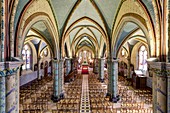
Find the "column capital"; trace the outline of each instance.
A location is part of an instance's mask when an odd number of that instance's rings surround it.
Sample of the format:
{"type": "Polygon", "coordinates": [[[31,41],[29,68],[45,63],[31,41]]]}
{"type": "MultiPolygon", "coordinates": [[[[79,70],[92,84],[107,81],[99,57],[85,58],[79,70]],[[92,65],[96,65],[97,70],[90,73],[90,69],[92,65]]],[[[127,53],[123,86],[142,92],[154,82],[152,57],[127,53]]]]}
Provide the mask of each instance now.
{"type": "Polygon", "coordinates": [[[64,58],[64,60],[72,60],[74,58],[64,58]]]}
{"type": "Polygon", "coordinates": [[[0,77],[11,75],[14,73],[15,73],[19,70],[17,69],[20,69],[20,66],[24,63],[21,61],[11,61],[7,62],[0,62],[0,77]]]}
{"type": "Polygon", "coordinates": [[[120,59],[115,59],[107,58],[107,61],[110,62],[118,62],[119,60],[120,59]]]}
{"type": "Polygon", "coordinates": [[[57,62],[64,62],[64,59],[57,59],[53,58],[52,61],[57,62]]]}
{"type": "Polygon", "coordinates": [[[103,60],[107,59],[105,58],[99,58],[97,59],[103,60]]]}
{"type": "MultiPolygon", "coordinates": [[[[156,73],[157,76],[162,76],[167,77],[165,76],[170,76],[170,63],[162,62],[148,62],[148,70],[149,72],[153,72],[156,73]]],[[[149,75],[152,76],[154,75],[149,75]]]]}

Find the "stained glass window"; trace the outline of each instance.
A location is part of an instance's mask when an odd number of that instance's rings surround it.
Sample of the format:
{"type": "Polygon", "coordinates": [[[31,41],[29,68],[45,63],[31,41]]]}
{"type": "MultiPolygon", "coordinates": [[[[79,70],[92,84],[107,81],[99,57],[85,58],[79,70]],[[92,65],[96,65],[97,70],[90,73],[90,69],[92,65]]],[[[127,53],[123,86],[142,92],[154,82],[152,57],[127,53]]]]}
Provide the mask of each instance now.
{"type": "Polygon", "coordinates": [[[23,71],[24,70],[30,69],[30,64],[31,66],[30,62],[31,64],[30,59],[31,53],[30,49],[28,45],[24,45],[22,52],[22,58],[24,62],[23,66],[22,67],[23,71]]]}
{"type": "Polygon", "coordinates": [[[147,61],[146,63],[147,57],[147,51],[145,46],[141,46],[139,50],[139,69],[141,70],[145,70],[146,72],[147,68],[147,61]]]}

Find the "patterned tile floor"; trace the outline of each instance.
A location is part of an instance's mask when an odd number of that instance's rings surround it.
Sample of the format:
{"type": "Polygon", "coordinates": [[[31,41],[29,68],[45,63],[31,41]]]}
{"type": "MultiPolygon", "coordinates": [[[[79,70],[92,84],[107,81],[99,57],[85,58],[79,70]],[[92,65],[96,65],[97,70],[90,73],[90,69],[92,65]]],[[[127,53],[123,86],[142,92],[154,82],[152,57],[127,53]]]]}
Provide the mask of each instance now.
{"type": "Polygon", "coordinates": [[[88,79],[88,75],[81,75],[83,76],[82,87],[81,102],[80,109],[80,113],[90,113],[90,107],[89,92],[88,79]]]}

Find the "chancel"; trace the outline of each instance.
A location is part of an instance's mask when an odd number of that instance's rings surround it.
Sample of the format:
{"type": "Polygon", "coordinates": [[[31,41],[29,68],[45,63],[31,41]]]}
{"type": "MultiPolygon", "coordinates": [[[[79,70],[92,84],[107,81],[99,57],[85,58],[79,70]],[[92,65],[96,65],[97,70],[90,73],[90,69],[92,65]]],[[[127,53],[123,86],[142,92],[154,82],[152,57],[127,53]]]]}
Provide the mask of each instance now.
{"type": "Polygon", "coordinates": [[[170,22],[170,0],[0,0],[1,9],[0,18],[0,84],[0,113],[170,113],[170,40],[169,36],[170,22]]]}

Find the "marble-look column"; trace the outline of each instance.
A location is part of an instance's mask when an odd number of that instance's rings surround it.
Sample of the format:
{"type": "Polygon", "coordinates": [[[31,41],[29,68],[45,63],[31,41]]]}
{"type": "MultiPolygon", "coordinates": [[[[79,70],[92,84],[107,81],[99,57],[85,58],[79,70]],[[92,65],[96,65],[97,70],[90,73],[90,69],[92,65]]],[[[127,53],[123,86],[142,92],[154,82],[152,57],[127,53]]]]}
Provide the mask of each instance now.
{"type": "Polygon", "coordinates": [[[6,112],[9,113],[11,112],[9,111],[15,111],[17,107],[16,106],[16,101],[17,101],[15,97],[17,96],[15,92],[16,89],[17,91],[16,86],[16,82],[18,82],[14,80],[16,80],[15,77],[17,76],[16,73],[14,73],[11,75],[6,77],[6,112]]]}
{"type": "Polygon", "coordinates": [[[72,63],[71,67],[72,67],[71,71],[77,71],[78,65],[78,58],[74,57],[73,59],[72,57],[72,61],[71,59],[72,63]]]}
{"type": "Polygon", "coordinates": [[[59,79],[59,60],[55,60],[55,58],[52,62],[52,69],[53,81],[54,79],[53,84],[53,94],[51,99],[55,102],[59,101],[60,100],[58,96],[59,96],[59,91],[58,86],[59,88],[59,81],[58,83],[59,79]]]}
{"type": "Polygon", "coordinates": [[[54,89],[53,94],[51,100],[52,98],[53,102],[57,102],[64,97],[63,90],[63,82],[64,78],[63,80],[64,72],[64,67],[63,66],[64,60],[55,60],[54,58],[53,63],[52,68],[53,66],[52,70],[53,68],[53,75],[54,79],[53,88],[54,89]]]}
{"type": "Polygon", "coordinates": [[[37,70],[37,77],[40,81],[41,77],[41,71],[40,73],[41,69],[41,65],[40,62],[41,58],[37,58],[37,67],[38,65],[37,70]]]}
{"type": "Polygon", "coordinates": [[[110,101],[115,102],[115,104],[118,100],[119,102],[118,90],[117,89],[118,85],[117,87],[118,77],[118,60],[116,60],[108,59],[108,80],[109,78],[108,82],[109,80],[108,85],[108,91],[107,95],[110,96],[110,101]]]}
{"type": "Polygon", "coordinates": [[[155,113],[159,112],[164,113],[169,113],[170,111],[170,83],[169,85],[170,81],[170,63],[160,62],[148,62],[149,71],[149,75],[153,77],[152,79],[153,79],[152,85],[153,105],[153,112],[155,113]]]}
{"type": "Polygon", "coordinates": [[[65,72],[66,76],[71,72],[72,65],[71,67],[72,61],[71,60],[73,59],[67,58],[65,59],[66,65],[66,74],[65,72]]]}
{"type": "Polygon", "coordinates": [[[129,55],[127,59],[128,60],[127,71],[127,78],[132,78],[131,73],[131,69],[130,64],[131,66],[131,59],[129,55]]]}
{"type": "Polygon", "coordinates": [[[0,5],[1,9],[0,20],[1,23],[0,26],[1,24],[0,29],[1,34],[0,35],[1,39],[0,44],[0,61],[4,62],[3,61],[5,60],[4,56],[5,52],[5,45],[6,47],[5,42],[6,34],[7,30],[6,32],[6,27],[9,27],[7,26],[6,25],[7,21],[8,22],[6,18],[7,16],[5,15],[9,14],[5,11],[8,11],[6,9],[8,8],[6,4],[8,4],[6,2],[8,1],[2,0],[0,2],[1,2],[0,5]]]}
{"type": "Polygon", "coordinates": [[[6,81],[5,76],[1,76],[0,79],[0,113],[6,113],[6,97],[5,99],[6,91],[6,87],[5,82],[6,84],[5,79],[6,81]]]}
{"type": "Polygon", "coordinates": [[[100,73],[99,72],[99,66],[98,68],[99,64],[98,58],[96,58],[94,59],[94,63],[93,72],[96,74],[100,73]]]}
{"type": "Polygon", "coordinates": [[[59,93],[60,99],[63,99],[64,97],[64,61],[65,60],[61,59],[59,61],[59,93]]]}
{"type": "Polygon", "coordinates": [[[168,73],[167,80],[167,94],[168,92],[167,97],[167,113],[170,113],[170,73],[168,73]]]}
{"type": "Polygon", "coordinates": [[[18,113],[19,111],[19,82],[20,70],[22,62],[5,62],[7,63],[1,62],[3,63],[0,63],[0,91],[1,89],[0,94],[0,112],[3,113],[18,113]]]}
{"type": "Polygon", "coordinates": [[[165,46],[168,51],[167,59],[166,59],[169,63],[170,61],[170,31],[169,33],[170,29],[170,23],[169,25],[170,21],[170,0],[162,0],[163,10],[163,16],[162,16],[164,21],[163,22],[162,27],[163,25],[163,30],[164,32],[162,37],[163,37],[161,41],[162,41],[163,45],[162,43],[162,48],[165,48],[165,46]]]}
{"type": "Polygon", "coordinates": [[[107,67],[108,77],[108,81],[107,92],[107,96],[111,96],[111,85],[112,83],[111,82],[112,76],[110,76],[112,72],[111,68],[112,64],[111,66],[112,62],[110,61],[113,60],[108,58],[107,61],[107,67]]]}
{"type": "Polygon", "coordinates": [[[100,82],[104,82],[104,63],[105,59],[104,58],[100,58],[99,61],[99,78],[100,82]]]}

